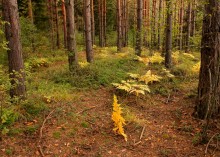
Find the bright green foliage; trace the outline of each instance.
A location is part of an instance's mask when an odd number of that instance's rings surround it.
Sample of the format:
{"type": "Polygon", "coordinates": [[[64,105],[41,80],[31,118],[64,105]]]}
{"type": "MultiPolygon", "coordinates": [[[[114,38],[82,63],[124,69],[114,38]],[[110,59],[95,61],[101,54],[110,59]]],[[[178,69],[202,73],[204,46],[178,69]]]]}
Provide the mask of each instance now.
{"type": "Polygon", "coordinates": [[[113,106],[112,119],[114,123],[114,127],[113,131],[118,134],[122,135],[124,138],[126,142],[127,140],[127,136],[124,132],[124,128],[123,127],[125,124],[125,120],[122,116],[122,109],[120,104],[118,104],[117,96],[115,95],[114,94],[113,106]]]}

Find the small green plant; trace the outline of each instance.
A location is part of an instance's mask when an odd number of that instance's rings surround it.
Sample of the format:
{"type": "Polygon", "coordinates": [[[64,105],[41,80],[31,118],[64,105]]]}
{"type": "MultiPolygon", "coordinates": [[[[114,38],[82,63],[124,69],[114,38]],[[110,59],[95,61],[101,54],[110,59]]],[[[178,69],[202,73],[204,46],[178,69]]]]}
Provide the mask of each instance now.
{"type": "Polygon", "coordinates": [[[89,128],[89,123],[87,122],[82,122],[81,125],[83,128],[89,128]]]}
{"type": "Polygon", "coordinates": [[[59,132],[53,132],[53,136],[55,139],[59,139],[61,137],[61,133],[59,132]]]}

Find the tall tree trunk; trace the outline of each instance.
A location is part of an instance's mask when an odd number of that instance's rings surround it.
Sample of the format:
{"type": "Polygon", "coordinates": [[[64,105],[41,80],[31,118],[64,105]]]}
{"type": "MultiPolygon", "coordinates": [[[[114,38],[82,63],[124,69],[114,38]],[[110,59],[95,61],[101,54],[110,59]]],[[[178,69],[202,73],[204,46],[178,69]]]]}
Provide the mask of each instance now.
{"type": "Polygon", "coordinates": [[[48,0],[48,4],[49,16],[50,20],[51,34],[50,33],[51,37],[51,44],[53,50],[55,48],[54,43],[54,21],[53,6],[53,0],[48,0]]]}
{"type": "Polygon", "coordinates": [[[180,3],[181,3],[180,6],[180,10],[179,25],[179,50],[182,50],[183,48],[183,23],[184,11],[183,2],[184,4],[183,0],[181,0],[180,3]]]}
{"type": "Polygon", "coordinates": [[[94,12],[94,2],[95,1],[91,0],[90,4],[91,2],[91,25],[92,31],[91,29],[92,33],[92,44],[95,45],[95,25],[94,12]]]}
{"type": "Polygon", "coordinates": [[[3,3],[3,14],[4,20],[9,23],[5,23],[5,31],[6,39],[8,43],[9,50],[7,50],[8,53],[9,75],[11,83],[10,95],[12,98],[17,97],[19,97],[19,99],[25,99],[26,95],[25,78],[24,66],[23,62],[22,51],[21,41],[20,32],[19,18],[18,13],[18,9],[17,0],[3,0],[2,5],[3,3]]]}
{"type": "Polygon", "coordinates": [[[192,7],[192,5],[190,1],[188,5],[187,16],[188,16],[187,19],[187,28],[186,43],[185,52],[189,52],[190,50],[190,39],[191,25],[191,17],[192,13],[191,15],[192,7]]]}
{"type": "Polygon", "coordinates": [[[60,39],[59,24],[58,9],[57,4],[58,6],[57,1],[58,0],[54,0],[55,6],[54,4],[55,9],[55,13],[56,17],[55,15],[56,27],[56,45],[59,50],[60,47],[60,39]]]}
{"type": "Polygon", "coordinates": [[[191,23],[191,36],[193,37],[195,34],[196,20],[196,0],[193,0],[193,7],[192,12],[192,16],[191,20],[192,18],[191,23]]]}
{"type": "Polygon", "coordinates": [[[87,62],[93,62],[93,55],[92,40],[91,25],[91,13],[90,0],[84,0],[84,10],[85,14],[84,12],[85,17],[84,15],[85,25],[85,39],[86,41],[85,40],[86,44],[86,54],[87,62]]]}
{"type": "Polygon", "coordinates": [[[103,45],[105,48],[106,44],[107,37],[106,30],[107,24],[106,17],[107,9],[106,0],[104,0],[103,5],[103,33],[104,41],[103,45]]]}
{"type": "Polygon", "coordinates": [[[203,29],[201,46],[201,65],[199,78],[198,93],[198,100],[196,106],[196,110],[199,118],[204,119],[211,118],[209,117],[219,115],[220,109],[220,61],[219,63],[220,57],[220,5],[220,1],[218,0],[206,0],[205,7],[205,13],[203,23],[203,29]]]}
{"type": "Polygon", "coordinates": [[[162,49],[161,48],[161,24],[162,20],[161,22],[162,18],[162,12],[161,14],[162,10],[162,0],[159,0],[159,13],[158,26],[158,50],[162,49]]]}
{"type": "Polygon", "coordinates": [[[117,51],[120,52],[122,47],[122,23],[121,8],[121,0],[117,0],[117,51]]]}
{"type": "Polygon", "coordinates": [[[172,56],[171,58],[172,50],[172,0],[166,0],[167,6],[167,17],[166,32],[166,41],[165,45],[166,43],[165,48],[165,67],[167,68],[171,68],[172,64],[172,56]]]}
{"type": "Polygon", "coordinates": [[[142,13],[143,9],[143,5],[142,0],[137,0],[137,28],[136,41],[136,45],[135,50],[137,55],[140,56],[141,56],[142,46],[142,18],[143,14],[142,13]]]}
{"type": "Polygon", "coordinates": [[[64,0],[62,0],[62,6],[61,4],[62,9],[63,21],[63,28],[64,42],[64,48],[67,48],[67,30],[66,15],[66,11],[65,4],[64,0]]]}
{"type": "Polygon", "coordinates": [[[158,1],[154,0],[153,0],[152,7],[152,15],[151,19],[152,23],[151,38],[152,48],[154,49],[156,46],[156,2],[158,1]]]}
{"type": "Polygon", "coordinates": [[[67,31],[67,46],[68,54],[69,70],[72,71],[76,68],[76,67],[78,63],[77,53],[76,46],[75,28],[75,24],[74,9],[74,0],[65,0],[66,13],[67,31]]]}
{"type": "Polygon", "coordinates": [[[34,23],[33,14],[32,4],[32,0],[28,0],[28,16],[32,24],[34,23]]]}

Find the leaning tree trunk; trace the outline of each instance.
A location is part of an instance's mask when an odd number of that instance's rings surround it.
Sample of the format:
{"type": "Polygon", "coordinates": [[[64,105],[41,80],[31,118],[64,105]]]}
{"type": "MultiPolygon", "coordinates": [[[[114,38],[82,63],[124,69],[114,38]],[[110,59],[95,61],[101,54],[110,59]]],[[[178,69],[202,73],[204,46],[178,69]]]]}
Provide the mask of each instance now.
{"type": "Polygon", "coordinates": [[[74,0],[65,0],[66,11],[67,33],[67,46],[68,54],[69,70],[72,71],[73,71],[77,65],[77,57],[76,42],[75,31],[75,27],[74,6],[74,0]]]}
{"type": "Polygon", "coordinates": [[[86,54],[87,62],[93,62],[93,55],[92,40],[91,25],[91,13],[90,0],[84,0],[84,9],[85,13],[84,14],[85,18],[84,16],[85,24],[85,36],[86,42],[85,40],[86,44],[86,54]]]}
{"type": "Polygon", "coordinates": [[[167,68],[171,68],[172,60],[171,53],[172,55],[172,0],[166,0],[167,6],[167,18],[166,31],[166,35],[165,50],[165,67],[167,68]]]}
{"type": "Polygon", "coordinates": [[[5,32],[6,38],[8,42],[8,47],[9,49],[7,50],[8,54],[9,71],[9,75],[11,83],[10,95],[12,98],[17,97],[19,97],[19,99],[25,99],[26,95],[25,78],[24,66],[23,62],[22,51],[21,41],[20,34],[20,27],[19,22],[18,9],[17,0],[3,0],[3,15],[4,19],[7,23],[5,25],[5,32]]]}
{"type": "Polygon", "coordinates": [[[137,0],[137,28],[136,41],[136,45],[135,50],[137,55],[140,56],[141,56],[142,46],[142,18],[143,14],[142,13],[143,9],[143,5],[142,0],[137,0]]]}
{"type": "Polygon", "coordinates": [[[205,0],[209,3],[206,3],[205,8],[205,13],[203,23],[203,28],[201,48],[201,64],[199,80],[198,91],[198,102],[196,106],[196,110],[199,118],[203,119],[207,119],[211,116],[215,116],[219,114],[220,110],[220,61],[219,63],[220,57],[220,5],[220,1],[218,0],[205,0]]]}

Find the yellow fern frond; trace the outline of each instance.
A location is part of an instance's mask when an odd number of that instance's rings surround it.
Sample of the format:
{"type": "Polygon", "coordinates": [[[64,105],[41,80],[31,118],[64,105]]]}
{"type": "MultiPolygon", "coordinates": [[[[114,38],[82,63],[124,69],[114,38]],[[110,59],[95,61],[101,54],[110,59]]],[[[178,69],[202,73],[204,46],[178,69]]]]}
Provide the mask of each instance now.
{"type": "Polygon", "coordinates": [[[149,58],[149,62],[152,63],[158,63],[159,64],[163,62],[164,60],[164,58],[159,54],[161,53],[154,53],[154,55],[153,56],[149,58]]]}
{"type": "Polygon", "coordinates": [[[115,95],[114,94],[113,108],[112,119],[114,123],[114,127],[113,130],[114,132],[119,134],[123,136],[126,142],[127,140],[127,136],[124,132],[124,128],[123,127],[125,124],[125,120],[122,116],[121,113],[122,115],[122,107],[121,109],[120,104],[118,104],[117,96],[115,95]]]}
{"type": "Polygon", "coordinates": [[[199,73],[200,69],[201,62],[196,63],[192,68],[192,71],[196,73],[199,73]]]}
{"type": "Polygon", "coordinates": [[[87,62],[79,62],[79,66],[82,68],[84,68],[88,66],[90,64],[87,62]]]}
{"type": "Polygon", "coordinates": [[[196,57],[191,54],[187,53],[183,53],[183,55],[188,57],[192,59],[196,59],[194,58],[196,57]]]}
{"type": "Polygon", "coordinates": [[[145,84],[148,84],[154,82],[160,82],[160,78],[161,79],[163,78],[157,75],[152,74],[150,69],[149,71],[146,71],[148,72],[144,75],[139,77],[139,81],[145,82],[145,84]]]}

